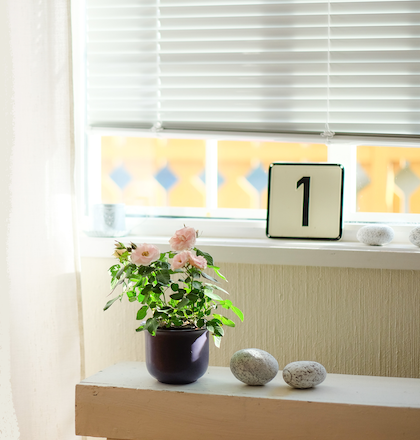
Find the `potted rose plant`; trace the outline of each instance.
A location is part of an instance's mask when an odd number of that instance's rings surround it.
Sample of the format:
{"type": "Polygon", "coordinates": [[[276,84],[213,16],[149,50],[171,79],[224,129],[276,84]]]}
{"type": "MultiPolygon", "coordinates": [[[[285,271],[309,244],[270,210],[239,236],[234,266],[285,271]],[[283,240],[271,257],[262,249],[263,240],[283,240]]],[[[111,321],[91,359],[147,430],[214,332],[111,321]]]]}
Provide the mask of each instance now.
{"type": "Polygon", "coordinates": [[[197,231],[190,227],[185,227],[175,232],[169,242],[171,250],[161,253],[156,246],[149,244],[138,244],[131,243],[127,246],[119,242],[116,243],[114,255],[120,261],[109,269],[112,293],[118,286],[122,285],[122,292],[106,303],[105,311],[115,302],[127,296],[129,301],[138,304],[137,320],[141,321],[136,331],[146,330],[146,364],[149,372],[161,382],[172,383],[186,383],[194,381],[206,371],[208,363],[208,338],[212,335],[216,346],[220,346],[220,341],[224,334],[223,325],[234,327],[235,323],[223,313],[219,313],[220,309],[231,310],[243,322],[243,313],[228,299],[224,299],[215,291],[225,294],[229,293],[217,284],[218,280],[203,270],[210,268],[221,279],[226,280],[209,254],[196,248],[197,231]]]}

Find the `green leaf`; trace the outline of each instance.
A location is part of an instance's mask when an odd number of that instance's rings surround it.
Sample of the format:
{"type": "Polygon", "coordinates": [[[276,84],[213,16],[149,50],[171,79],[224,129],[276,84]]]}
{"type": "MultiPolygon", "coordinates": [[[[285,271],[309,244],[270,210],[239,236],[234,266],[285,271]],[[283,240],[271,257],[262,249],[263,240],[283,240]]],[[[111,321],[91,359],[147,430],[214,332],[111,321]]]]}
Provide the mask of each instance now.
{"type": "Polygon", "coordinates": [[[190,302],[191,303],[193,303],[197,301],[198,297],[199,296],[193,293],[191,293],[186,296],[190,302]]]}
{"type": "Polygon", "coordinates": [[[174,325],[179,327],[182,326],[182,321],[175,317],[173,318],[171,319],[173,320],[171,320],[174,325]]]}
{"type": "Polygon", "coordinates": [[[244,315],[242,311],[238,308],[234,306],[231,305],[229,308],[239,317],[242,322],[244,321],[244,315]]]}
{"type": "Polygon", "coordinates": [[[153,285],[151,284],[147,284],[141,291],[142,294],[145,295],[152,291],[153,285]]]}
{"type": "Polygon", "coordinates": [[[156,334],[156,330],[158,327],[158,323],[156,319],[154,318],[149,318],[146,322],[145,328],[154,336],[156,334]]]}
{"type": "Polygon", "coordinates": [[[125,269],[125,267],[121,267],[119,271],[117,272],[116,277],[118,279],[120,278],[123,273],[125,269]]]}
{"type": "Polygon", "coordinates": [[[160,253],[159,261],[166,261],[166,253],[160,253]]]}
{"type": "Polygon", "coordinates": [[[218,280],[212,277],[206,273],[205,272],[201,272],[201,275],[205,278],[211,281],[215,282],[219,282],[218,280]]]}
{"type": "Polygon", "coordinates": [[[172,291],[177,292],[179,289],[179,285],[175,283],[171,284],[171,287],[172,291]]]}
{"type": "Polygon", "coordinates": [[[112,290],[113,291],[114,291],[116,287],[120,282],[121,281],[117,278],[115,277],[113,278],[112,278],[111,282],[110,287],[112,290]]]}
{"type": "Polygon", "coordinates": [[[224,335],[224,331],[222,327],[218,325],[215,325],[214,328],[214,334],[218,336],[223,337],[224,335]]]}
{"type": "Polygon", "coordinates": [[[231,327],[235,327],[235,323],[231,320],[223,316],[221,316],[221,320],[223,324],[228,326],[231,327]]]}
{"type": "Polygon", "coordinates": [[[220,305],[224,308],[229,310],[232,305],[232,301],[228,300],[222,300],[224,301],[220,301],[220,305]]]}
{"type": "Polygon", "coordinates": [[[226,290],[217,285],[212,284],[208,283],[205,284],[208,286],[210,286],[218,290],[222,291],[227,294],[229,294],[226,290]]]}
{"type": "Polygon", "coordinates": [[[150,266],[140,266],[139,269],[139,274],[146,276],[150,275],[154,270],[154,268],[150,266]]]}
{"type": "Polygon", "coordinates": [[[145,318],[147,314],[148,308],[147,304],[138,310],[136,319],[139,320],[141,320],[145,318]]]}
{"type": "Polygon", "coordinates": [[[113,277],[115,277],[119,270],[121,266],[119,265],[121,264],[117,264],[112,266],[108,269],[108,273],[113,277]]]}
{"type": "Polygon", "coordinates": [[[142,325],[135,330],[137,332],[143,331],[145,329],[145,325],[142,325]]]}
{"type": "Polygon", "coordinates": [[[179,300],[183,298],[184,296],[184,294],[182,293],[175,293],[169,296],[171,297],[171,298],[175,300],[179,300]]]}
{"type": "Polygon", "coordinates": [[[179,309],[180,309],[186,306],[189,302],[190,301],[186,298],[184,298],[175,306],[179,309]]]}
{"type": "Polygon", "coordinates": [[[205,288],[204,290],[204,294],[208,297],[214,300],[215,300],[219,301],[223,299],[218,295],[214,293],[212,289],[208,288],[205,288]]]}
{"type": "Polygon", "coordinates": [[[216,266],[211,266],[209,265],[208,267],[213,269],[218,276],[222,279],[227,282],[227,280],[225,276],[221,274],[219,270],[220,268],[216,266]]]}
{"type": "Polygon", "coordinates": [[[202,283],[198,281],[193,281],[192,286],[195,289],[200,289],[202,285],[202,283]]]}
{"type": "Polygon", "coordinates": [[[117,300],[121,298],[122,295],[120,295],[107,302],[103,310],[105,311],[106,310],[117,300]]]}
{"type": "Polygon", "coordinates": [[[216,347],[219,348],[220,348],[221,340],[222,338],[219,336],[213,335],[213,339],[216,347]]]}
{"type": "Polygon", "coordinates": [[[136,297],[136,293],[132,290],[127,290],[126,293],[129,299],[133,298],[133,297],[135,298],[136,297]]]}
{"type": "Polygon", "coordinates": [[[205,323],[204,319],[200,318],[202,319],[200,319],[197,321],[197,325],[199,328],[203,327],[205,323]]]}
{"type": "Polygon", "coordinates": [[[153,263],[154,265],[157,269],[165,270],[169,270],[170,266],[170,264],[166,261],[157,261],[153,263]]]}
{"type": "Polygon", "coordinates": [[[125,279],[125,277],[121,278],[117,279],[119,278],[112,279],[111,284],[111,291],[108,296],[112,294],[115,290],[117,286],[123,283],[125,279]]]}
{"type": "Polygon", "coordinates": [[[168,285],[170,281],[170,275],[168,270],[164,269],[159,273],[157,275],[157,280],[159,284],[164,285],[168,285]]]}
{"type": "Polygon", "coordinates": [[[208,265],[212,265],[214,264],[213,259],[211,255],[196,248],[195,249],[197,256],[203,256],[206,260],[208,265]]]}
{"type": "MultiPolygon", "coordinates": [[[[170,269],[169,272],[170,274],[183,273],[183,270],[182,269],[178,269],[174,270],[170,269]]],[[[182,281],[181,279],[180,281],[182,281]]]]}
{"type": "Polygon", "coordinates": [[[212,324],[208,323],[206,325],[207,330],[211,333],[214,334],[214,328],[212,324]]]}

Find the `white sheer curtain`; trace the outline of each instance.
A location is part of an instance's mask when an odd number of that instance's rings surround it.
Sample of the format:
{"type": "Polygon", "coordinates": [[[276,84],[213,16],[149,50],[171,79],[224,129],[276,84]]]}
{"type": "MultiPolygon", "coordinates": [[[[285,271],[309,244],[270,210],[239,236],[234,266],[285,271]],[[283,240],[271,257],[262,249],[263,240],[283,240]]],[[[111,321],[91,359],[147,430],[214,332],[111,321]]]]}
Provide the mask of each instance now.
{"type": "Polygon", "coordinates": [[[59,440],[74,439],[74,386],[80,379],[81,369],[78,302],[79,282],[74,214],[73,185],[74,149],[72,135],[71,49],[70,30],[70,0],[2,0],[0,8],[3,43],[0,53],[3,65],[1,115],[4,124],[1,139],[10,155],[1,165],[9,180],[9,195],[3,190],[1,204],[9,207],[6,261],[9,278],[8,284],[2,288],[0,343],[2,355],[0,369],[2,375],[0,393],[4,390],[11,399],[0,401],[5,406],[0,409],[0,421],[7,430],[0,434],[0,438],[15,439],[20,431],[20,440],[59,440]]]}

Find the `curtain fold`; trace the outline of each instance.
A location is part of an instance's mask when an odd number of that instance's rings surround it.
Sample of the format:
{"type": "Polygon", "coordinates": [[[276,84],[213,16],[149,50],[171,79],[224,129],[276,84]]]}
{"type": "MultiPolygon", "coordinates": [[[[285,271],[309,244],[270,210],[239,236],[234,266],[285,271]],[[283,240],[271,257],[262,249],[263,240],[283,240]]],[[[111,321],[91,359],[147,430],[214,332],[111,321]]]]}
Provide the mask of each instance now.
{"type": "Polygon", "coordinates": [[[80,379],[80,340],[78,314],[78,281],[74,205],[74,148],[72,132],[72,97],[70,15],[70,0],[6,0],[11,57],[10,76],[12,85],[9,109],[12,122],[6,134],[10,144],[10,205],[7,262],[9,275],[10,367],[11,389],[21,440],[58,440],[75,439],[74,418],[74,386],[80,379]]]}
{"type": "Polygon", "coordinates": [[[2,63],[0,71],[0,129],[2,143],[1,147],[2,159],[0,163],[0,242],[3,246],[3,250],[0,254],[0,276],[3,284],[0,290],[0,417],[0,439],[16,440],[20,437],[13,403],[11,382],[10,377],[11,373],[10,350],[10,306],[9,295],[10,283],[7,270],[8,251],[7,246],[7,239],[8,217],[10,206],[10,200],[9,187],[10,173],[11,133],[12,119],[10,108],[12,97],[11,57],[8,12],[7,4],[0,2],[0,52],[2,63]]]}

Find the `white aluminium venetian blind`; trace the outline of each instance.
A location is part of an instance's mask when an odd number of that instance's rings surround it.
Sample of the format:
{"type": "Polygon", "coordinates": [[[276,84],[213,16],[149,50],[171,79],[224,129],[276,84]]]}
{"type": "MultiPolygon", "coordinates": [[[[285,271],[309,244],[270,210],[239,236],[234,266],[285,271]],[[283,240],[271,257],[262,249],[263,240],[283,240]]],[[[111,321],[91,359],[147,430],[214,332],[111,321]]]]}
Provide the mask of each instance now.
{"type": "Polygon", "coordinates": [[[258,0],[87,0],[87,113],[89,126],[150,128],[158,124],[167,129],[307,133],[322,133],[326,125],[337,134],[363,134],[420,135],[420,1],[258,0]]]}

